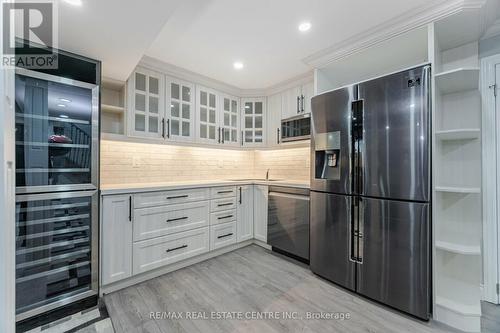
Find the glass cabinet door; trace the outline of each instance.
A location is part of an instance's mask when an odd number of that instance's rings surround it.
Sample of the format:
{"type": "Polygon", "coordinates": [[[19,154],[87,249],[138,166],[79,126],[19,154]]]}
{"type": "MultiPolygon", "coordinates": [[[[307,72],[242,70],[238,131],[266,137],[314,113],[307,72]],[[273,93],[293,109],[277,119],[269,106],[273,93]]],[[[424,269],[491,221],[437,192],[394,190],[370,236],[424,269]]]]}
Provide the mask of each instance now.
{"type": "Polygon", "coordinates": [[[93,229],[96,224],[97,204],[97,194],[95,190],[89,191],[27,195],[16,196],[16,306],[17,314],[25,313],[40,307],[53,305],[70,297],[87,297],[97,292],[97,230],[93,229]]]}
{"type": "Polygon", "coordinates": [[[202,88],[198,87],[198,120],[199,125],[198,132],[198,137],[201,142],[214,143],[221,141],[220,132],[217,127],[218,122],[217,115],[217,96],[215,92],[209,89],[202,88]]]}
{"type": "Polygon", "coordinates": [[[221,143],[226,144],[238,145],[239,119],[239,102],[237,98],[228,96],[222,96],[221,101],[222,106],[221,135],[221,143]]]}
{"type": "Polygon", "coordinates": [[[193,94],[194,90],[194,85],[190,83],[175,79],[169,79],[167,81],[167,105],[169,111],[167,125],[167,137],[177,141],[190,141],[194,139],[194,100],[195,98],[193,94]]]}
{"type": "Polygon", "coordinates": [[[132,108],[131,116],[132,132],[134,136],[140,136],[158,138],[165,137],[166,133],[164,115],[163,99],[164,97],[164,89],[163,85],[164,79],[162,75],[149,70],[139,69],[133,73],[129,87],[131,93],[130,100],[130,108],[132,108]]]}
{"type": "Polygon", "coordinates": [[[242,99],[242,118],[242,133],[243,137],[242,139],[243,145],[262,145],[264,141],[264,133],[265,105],[265,98],[252,98],[250,99],[242,99]]]}
{"type": "Polygon", "coordinates": [[[16,173],[16,193],[92,189],[97,187],[97,145],[98,89],[95,85],[57,78],[44,74],[18,70],[15,81],[15,117],[16,173]]]}

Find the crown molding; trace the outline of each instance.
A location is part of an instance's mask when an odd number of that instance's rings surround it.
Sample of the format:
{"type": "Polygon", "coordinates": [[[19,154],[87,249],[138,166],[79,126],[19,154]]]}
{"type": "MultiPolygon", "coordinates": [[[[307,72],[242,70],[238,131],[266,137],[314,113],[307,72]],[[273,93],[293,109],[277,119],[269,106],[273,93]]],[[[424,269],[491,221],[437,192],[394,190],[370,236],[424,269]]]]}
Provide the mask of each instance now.
{"type": "MultiPolygon", "coordinates": [[[[322,68],[333,62],[349,56],[360,51],[409,31],[458,13],[469,10],[477,10],[482,8],[489,0],[450,0],[446,1],[442,1],[408,11],[397,17],[331,46],[325,49],[315,53],[303,59],[303,62],[315,68],[322,68]]],[[[490,0],[490,2],[496,2],[496,0],[490,0]]]]}

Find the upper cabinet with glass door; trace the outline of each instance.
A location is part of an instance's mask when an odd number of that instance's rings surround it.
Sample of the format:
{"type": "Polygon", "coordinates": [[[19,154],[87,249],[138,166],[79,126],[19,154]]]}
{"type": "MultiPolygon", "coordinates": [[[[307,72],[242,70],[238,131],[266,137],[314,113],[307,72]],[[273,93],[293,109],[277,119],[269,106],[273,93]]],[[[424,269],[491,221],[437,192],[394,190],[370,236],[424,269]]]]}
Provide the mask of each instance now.
{"type": "Polygon", "coordinates": [[[197,136],[198,140],[203,143],[211,143],[215,144],[221,142],[221,137],[220,128],[218,125],[218,100],[216,92],[213,90],[198,86],[197,89],[197,123],[198,121],[197,136]]]}
{"type": "Polygon", "coordinates": [[[195,104],[194,85],[188,82],[172,78],[167,77],[167,135],[166,133],[167,138],[176,141],[193,141],[195,137],[195,119],[194,108],[195,104]]]}
{"type": "Polygon", "coordinates": [[[227,95],[222,95],[220,99],[222,108],[221,109],[221,119],[220,123],[221,139],[221,143],[227,145],[239,145],[239,116],[240,112],[239,107],[239,98],[227,95]]]}
{"type": "Polygon", "coordinates": [[[266,98],[243,98],[241,102],[242,106],[242,131],[241,129],[242,137],[241,144],[244,146],[263,146],[265,142],[264,132],[265,134],[265,112],[266,98]]]}
{"type": "Polygon", "coordinates": [[[165,122],[164,93],[164,75],[146,69],[138,68],[132,75],[128,82],[129,104],[129,114],[130,134],[133,136],[156,138],[163,138],[166,134],[165,122]]]}

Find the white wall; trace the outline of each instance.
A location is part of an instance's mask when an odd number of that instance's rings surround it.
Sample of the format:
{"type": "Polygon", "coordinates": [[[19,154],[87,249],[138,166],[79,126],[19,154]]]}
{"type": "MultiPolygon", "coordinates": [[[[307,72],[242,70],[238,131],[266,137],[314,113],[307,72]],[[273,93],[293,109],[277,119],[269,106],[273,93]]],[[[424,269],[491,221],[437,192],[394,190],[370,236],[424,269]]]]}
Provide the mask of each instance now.
{"type": "Polygon", "coordinates": [[[497,35],[480,41],[479,44],[479,57],[482,58],[498,54],[500,54],[500,35],[497,35]]]}
{"type": "MultiPolygon", "coordinates": [[[[4,70],[0,69],[0,183],[0,332],[5,333],[10,333],[15,331],[15,266],[14,227],[15,191],[14,187],[15,181],[14,176],[15,172],[14,157],[14,113],[13,109],[14,97],[14,76],[12,70],[4,70]]],[[[0,5],[0,36],[3,36],[2,7],[0,5]]],[[[1,40],[0,41],[0,50],[2,49],[1,40]]]]}

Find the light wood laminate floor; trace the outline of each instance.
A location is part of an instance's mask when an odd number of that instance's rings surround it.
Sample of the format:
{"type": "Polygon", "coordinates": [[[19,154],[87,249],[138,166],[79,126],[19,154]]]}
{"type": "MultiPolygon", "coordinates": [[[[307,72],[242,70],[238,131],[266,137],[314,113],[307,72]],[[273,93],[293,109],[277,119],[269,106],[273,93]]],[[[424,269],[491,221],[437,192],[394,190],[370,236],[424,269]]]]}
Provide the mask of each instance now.
{"type": "MultiPolygon", "coordinates": [[[[187,332],[259,332],[382,332],[386,333],[415,332],[455,332],[450,329],[434,322],[427,323],[419,321],[351,293],[314,275],[307,267],[257,246],[252,245],[165,275],[105,296],[105,302],[116,332],[150,332],[154,333],[187,332]],[[245,316],[250,316],[252,312],[292,312],[299,316],[305,316],[307,312],[338,312],[349,313],[350,319],[346,320],[330,319],[306,320],[292,319],[270,319],[266,320],[242,319],[221,320],[193,319],[152,319],[150,312],[178,312],[185,317],[187,312],[198,312],[210,318],[214,311],[221,315],[225,312],[240,312],[245,316]]],[[[500,332],[498,323],[490,322],[489,332],[500,332]]]]}

